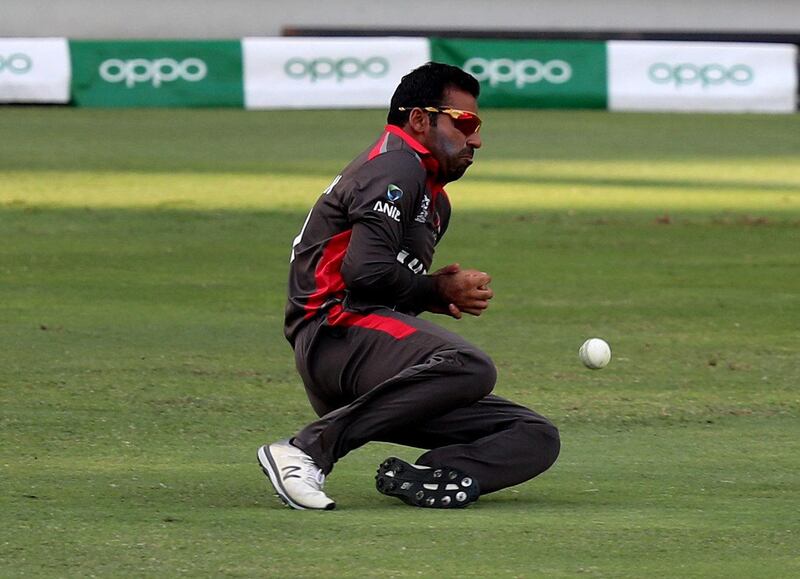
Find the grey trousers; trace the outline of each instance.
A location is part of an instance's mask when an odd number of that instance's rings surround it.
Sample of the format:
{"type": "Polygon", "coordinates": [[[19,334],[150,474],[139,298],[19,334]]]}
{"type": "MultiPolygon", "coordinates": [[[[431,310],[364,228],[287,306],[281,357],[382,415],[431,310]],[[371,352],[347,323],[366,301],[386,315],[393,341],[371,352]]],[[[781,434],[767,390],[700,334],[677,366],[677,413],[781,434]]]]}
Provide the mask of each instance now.
{"type": "Polygon", "coordinates": [[[291,442],[311,456],[324,473],[329,473],[339,458],[370,441],[391,442],[429,450],[417,459],[416,464],[430,466],[448,466],[463,470],[478,481],[482,495],[529,480],[548,469],[556,461],[560,448],[559,431],[549,420],[535,412],[491,393],[496,379],[495,366],[486,354],[462,338],[426,320],[384,309],[366,315],[349,314],[336,320],[315,320],[302,330],[295,343],[295,359],[312,406],[320,418],[297,433],[291,442]]]}

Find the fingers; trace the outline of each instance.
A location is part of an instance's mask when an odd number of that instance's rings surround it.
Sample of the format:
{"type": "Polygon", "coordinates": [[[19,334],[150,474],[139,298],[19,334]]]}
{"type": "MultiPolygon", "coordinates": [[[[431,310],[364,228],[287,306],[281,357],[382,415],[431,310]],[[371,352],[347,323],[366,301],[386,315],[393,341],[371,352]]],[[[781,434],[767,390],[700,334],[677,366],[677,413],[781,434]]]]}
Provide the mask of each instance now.
{"type": "Polygon", "coordinates": [[[474,300],[466,304],[462,304],[458,306],[454,304],[449,304],[446,312],[441,312],[447,314],[456,319],[461,319],[463,312],[475,316],[479,316],[483,311],[487,309],[489,304],[487,300],[474,300]]]}
{"type": "Polygon", "coordinates": [[[494,296],[494,292],[489,286],[492,278],[487,273],[475,270],[461,270],[458,262],[444,267],[434,273],[436,291],[441,300],[438,306],[434,306],[430,311],[446,314],[456,319],[461,319],[464,313],[478,317],[484,310],[488,308],[489,302],[494,296]]]}
{"type": "Polygon", "coordinates": [[[482,299],[475,298],[466,300],[458,305],[459,308],[462,312],[477,316],[489,307],[489,303],[488,299],[482,299]]]}
{"type": "Polygon", "coordinates": [[[452,303],[448,305],[448,312],[450,316],[456,319],[461,319],[462,316],[461,311],[457,305],[456,307],[456,305],[452,303]]]}
{"type": "Polygon", "coordinates": [[[494,293],[492,289],[488,288],[482,289],[484,288],[480,288],[473,290],[470,294],[471,299],[484,300],[489,300],[494,297],[494,293]]]}
{"type": "Polygon", "coordinates": [[[494,297],[494,292],[490,289],[483,290],[475,289],[465,293],[456,303],[461,307],[463,306],[474,307],[478,304],[484,303],[488,305],[488,301],[494,297]]]}
{"type": "Polygon", "coordinates": [[[492,279],[490,275],[485,272],[481,272],[474,270],[468,270],[463,273],[471,280],[469,281],[477,287],[484,287],[490,284],[492,279]]]}

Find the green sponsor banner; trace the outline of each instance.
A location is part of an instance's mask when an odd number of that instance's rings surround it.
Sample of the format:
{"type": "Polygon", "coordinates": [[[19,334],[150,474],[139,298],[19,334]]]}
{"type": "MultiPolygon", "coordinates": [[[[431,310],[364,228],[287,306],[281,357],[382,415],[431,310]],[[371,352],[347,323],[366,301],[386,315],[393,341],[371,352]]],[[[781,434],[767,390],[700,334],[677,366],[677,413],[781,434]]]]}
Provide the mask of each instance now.
{"type": "Polygon", "coordinates": [[[243,71],[241,42],[236,41],[70,41],[72,72],[72,100],[77,106],[96,107],[243,107],[243,71]]]}
{"type": "Polygon", "coordinates": [[[477,78],[481,85],[480,104],[486,107],[531,108],[607,108],[607,70],[606,47],[605,42],[581,41],[479,40],[431,38],[432,60],[459,66],[477,78]]]}

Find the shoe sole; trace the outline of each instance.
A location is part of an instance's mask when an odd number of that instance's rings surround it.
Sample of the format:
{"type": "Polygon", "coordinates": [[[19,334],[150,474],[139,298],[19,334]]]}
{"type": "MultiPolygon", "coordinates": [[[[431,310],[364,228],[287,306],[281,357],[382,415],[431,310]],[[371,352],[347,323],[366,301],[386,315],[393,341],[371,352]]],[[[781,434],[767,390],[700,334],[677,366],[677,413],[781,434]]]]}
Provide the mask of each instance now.
{"type": "Polygon", "coordinates": [[[480,493],[477,481],[459,469],[446,467],[421,470],[395,457],[390,457],[381,464],[376,475],[376,489],[384,495],[395,497],[412,506],[444,509],[463,508],[478,500],[480,493]]]}
{"type": "Polygon", "coordinates": [[[274,489],[279,499],[288,507],[298,510],[331,510],[335,508],[335,503],[331,503],[324,509],[315,509],[303,506],[291,500],[282,484],[280,477],[278,474],[278,468],[270,454],[268,446],[264,445],[258,449],[257,456],[258,462],[262,470],[267,477],[274,489]]]}

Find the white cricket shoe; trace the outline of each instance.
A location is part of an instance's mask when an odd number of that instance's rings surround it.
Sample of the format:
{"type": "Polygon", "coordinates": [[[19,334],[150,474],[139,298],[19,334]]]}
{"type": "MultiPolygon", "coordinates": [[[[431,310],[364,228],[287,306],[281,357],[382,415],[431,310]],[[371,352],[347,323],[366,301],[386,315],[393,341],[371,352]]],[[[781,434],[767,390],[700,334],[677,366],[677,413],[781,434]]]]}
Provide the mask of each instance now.
{"type": "Polygon", "coordinates": [[[335,508],[335,502],[322,492],[325,476],[310,456],[298,448],[290,444],[288,439],[259,447],[257,455],[260,466],[269,479],[280,499],[290,507],[301,510],[309,509],[330,510],[335,508]]]}

